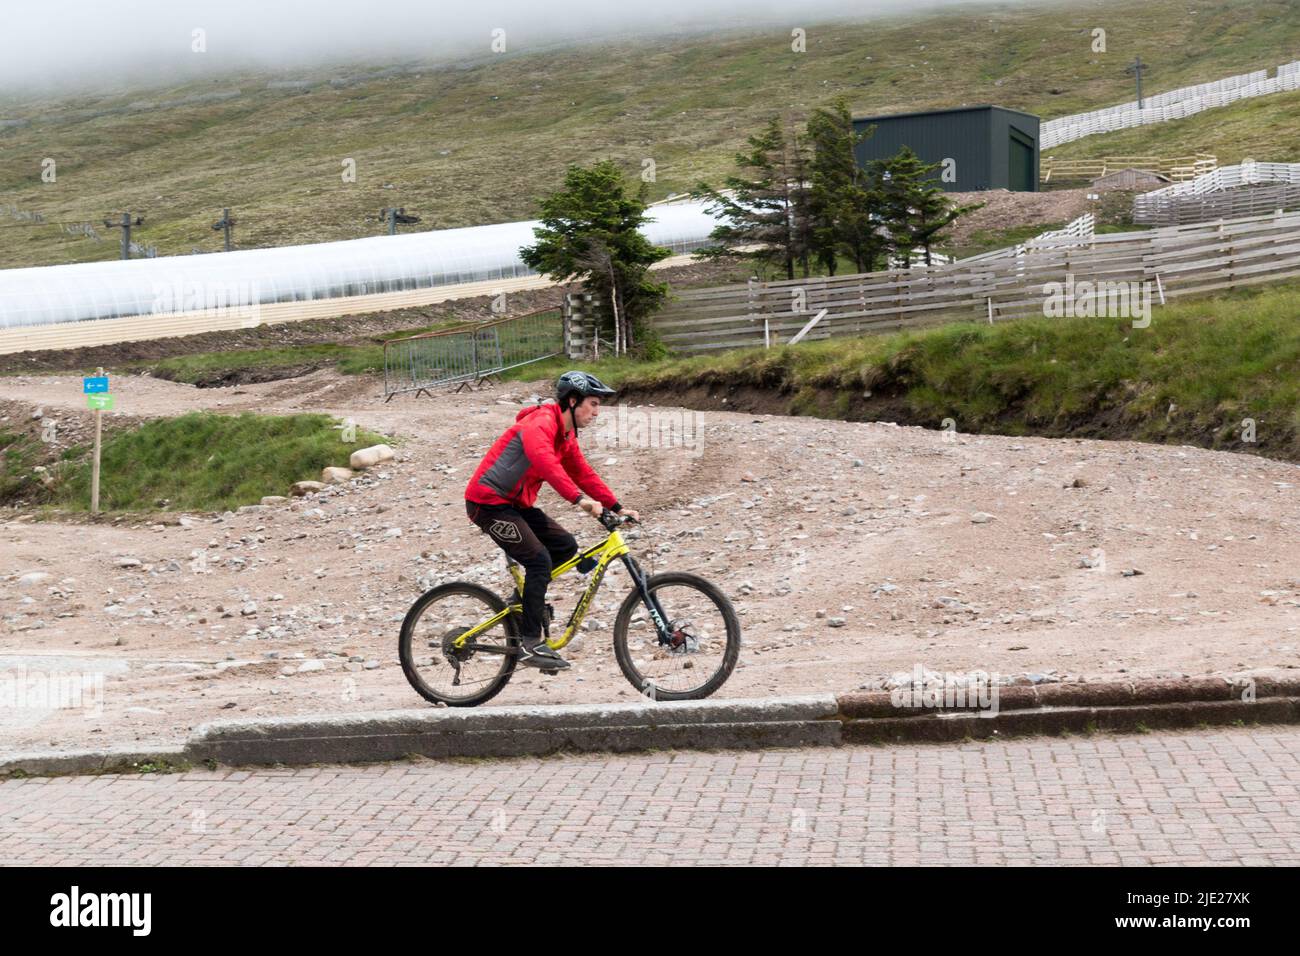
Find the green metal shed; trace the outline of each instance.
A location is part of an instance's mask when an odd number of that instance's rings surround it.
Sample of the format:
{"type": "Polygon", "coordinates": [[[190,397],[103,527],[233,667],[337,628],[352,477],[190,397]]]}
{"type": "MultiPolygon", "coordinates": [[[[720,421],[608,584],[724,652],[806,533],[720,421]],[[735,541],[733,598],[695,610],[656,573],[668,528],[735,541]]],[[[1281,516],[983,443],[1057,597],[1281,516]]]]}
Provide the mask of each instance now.
{"type": "Polygon", "coordinates": [[[1016,191],[1037,191],[1039,183],[1039,116],[992,105],[980,105],[940,110],[853,118],[854,127],[857,132],[874,125],[876,131],[855,149],[859,165],[894,155],[906,144],[925,162],[945,164],[935,175],[937,184],[947,191],[964,192],[1001,188],[1016,191]]]}

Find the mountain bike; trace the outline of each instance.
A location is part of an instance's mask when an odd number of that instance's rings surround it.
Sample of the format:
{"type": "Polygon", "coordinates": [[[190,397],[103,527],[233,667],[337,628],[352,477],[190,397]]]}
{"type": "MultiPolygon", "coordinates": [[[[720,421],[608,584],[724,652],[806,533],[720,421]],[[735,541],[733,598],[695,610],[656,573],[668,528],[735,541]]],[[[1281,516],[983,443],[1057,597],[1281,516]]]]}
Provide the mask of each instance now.
{"type": "MultiPolygon", "coordinates": [[[[733,672],[740,651],[741,629],[734,607],[719,587],[696,575],[679,571],[647,575],[632,555],[618,527],[631,519],[606,510],[598,517],[609,536],[551,571],[552,581],[574,570],[590,576],[560,637],[550,637],[551,609],[548,604],[544,630],[547,645],[557,650],[566,646],[576,633],[612,561],[620,558],[634,586],[619,608],[613,626],[613,653],[623,674],[640,693],[652,699],[666,701],[701,699],[715,692],[733,672]]],[[[409,682],[426,700],[451,706],[476,706],[496,696],[508,683],[519,659],[524,573],[519,563],[506,559],[515,589],[503,597],[480,585],[463,580],[433,587],[414,602],[402,623],[399,645],[400,663],[409,682]]]]}

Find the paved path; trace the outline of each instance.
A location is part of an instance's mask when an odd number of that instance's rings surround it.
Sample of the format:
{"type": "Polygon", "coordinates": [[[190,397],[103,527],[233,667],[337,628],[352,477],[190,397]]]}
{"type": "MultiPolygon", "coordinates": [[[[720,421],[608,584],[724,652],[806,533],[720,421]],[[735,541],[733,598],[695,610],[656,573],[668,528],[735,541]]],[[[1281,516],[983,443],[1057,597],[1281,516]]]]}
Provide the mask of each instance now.
{"type": "Polygon", "coordinates": [[[1300,728],[1274,728],[939,745],[636,755],[592,755],[498,761],[424,762],[372,766],[15,780],[0,783],[0,860],[19,864],[291,864],[645,863],[786,864],[1183,864],[1192,863],[1295,864],[1300,855],[1300,728]]]}

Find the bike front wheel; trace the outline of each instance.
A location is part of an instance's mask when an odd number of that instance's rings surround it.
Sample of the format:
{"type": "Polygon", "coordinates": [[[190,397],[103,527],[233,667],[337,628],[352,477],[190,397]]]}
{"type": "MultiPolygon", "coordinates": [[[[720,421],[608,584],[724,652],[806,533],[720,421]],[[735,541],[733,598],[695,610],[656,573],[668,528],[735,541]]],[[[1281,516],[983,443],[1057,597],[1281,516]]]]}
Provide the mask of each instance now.
{"type": "Polygon", "coordinates": [[[452,706],[473,706],[491,699],[507,685],[517,663],[513,648],[517,641],[517,615],[509,615],[459,648],[455,646],[456,639],[467,630],[505,609],[505,603],[488,589],[468,582],[455,582],[438,586],[425,593],[412,605],[403,622],[399,642],[399,655],[404,673],[415,690],[427,700],[452,706]]]}
{"type": "Polygon", "coordinates": [[[615,620],[613,638],[616,659],[625,677],[644,695],[656,700],[688,700],[705,698],[716,691],[728,678],[737,663],[742,633],[735,609],[719,587],[693,574],[681,572],[651,575],[646,581],[647,587],[662,610],[672,639],[662,642],[641,593],[635,588],[624,601],[615,620]]]}

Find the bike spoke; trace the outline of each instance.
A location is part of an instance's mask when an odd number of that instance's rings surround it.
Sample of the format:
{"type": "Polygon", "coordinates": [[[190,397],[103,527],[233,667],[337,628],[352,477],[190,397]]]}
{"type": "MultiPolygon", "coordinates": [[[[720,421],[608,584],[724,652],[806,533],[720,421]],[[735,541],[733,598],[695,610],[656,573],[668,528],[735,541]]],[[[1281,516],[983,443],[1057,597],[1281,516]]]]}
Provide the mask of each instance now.
{"type": "Polygon", "coordinates": [[[722,609],[706,594],[688,585],[667,584],[655,586],[654,593],[664,613],[672,639],[670,643],[661,643],[658,633],[644,611],[634,614],[627,641],[633,667],[640,679],[636,682],[644,694],[653,697],[662,691],[677,694],[690,692],[707,684],[724,666],[727,648],[727,623],[722,609]]]}
{"type": "Polygon", "coordinates": [[[497,612],[479,594],[450,593],[428,604],[413,625],[411,640],[411,665],[416,677],[432,693],[451,702],[474,697],[499,680],[508,666],[507,634],[503,621],[476,635],[459,648],[454,644],[457,638],[497,612]]]}

